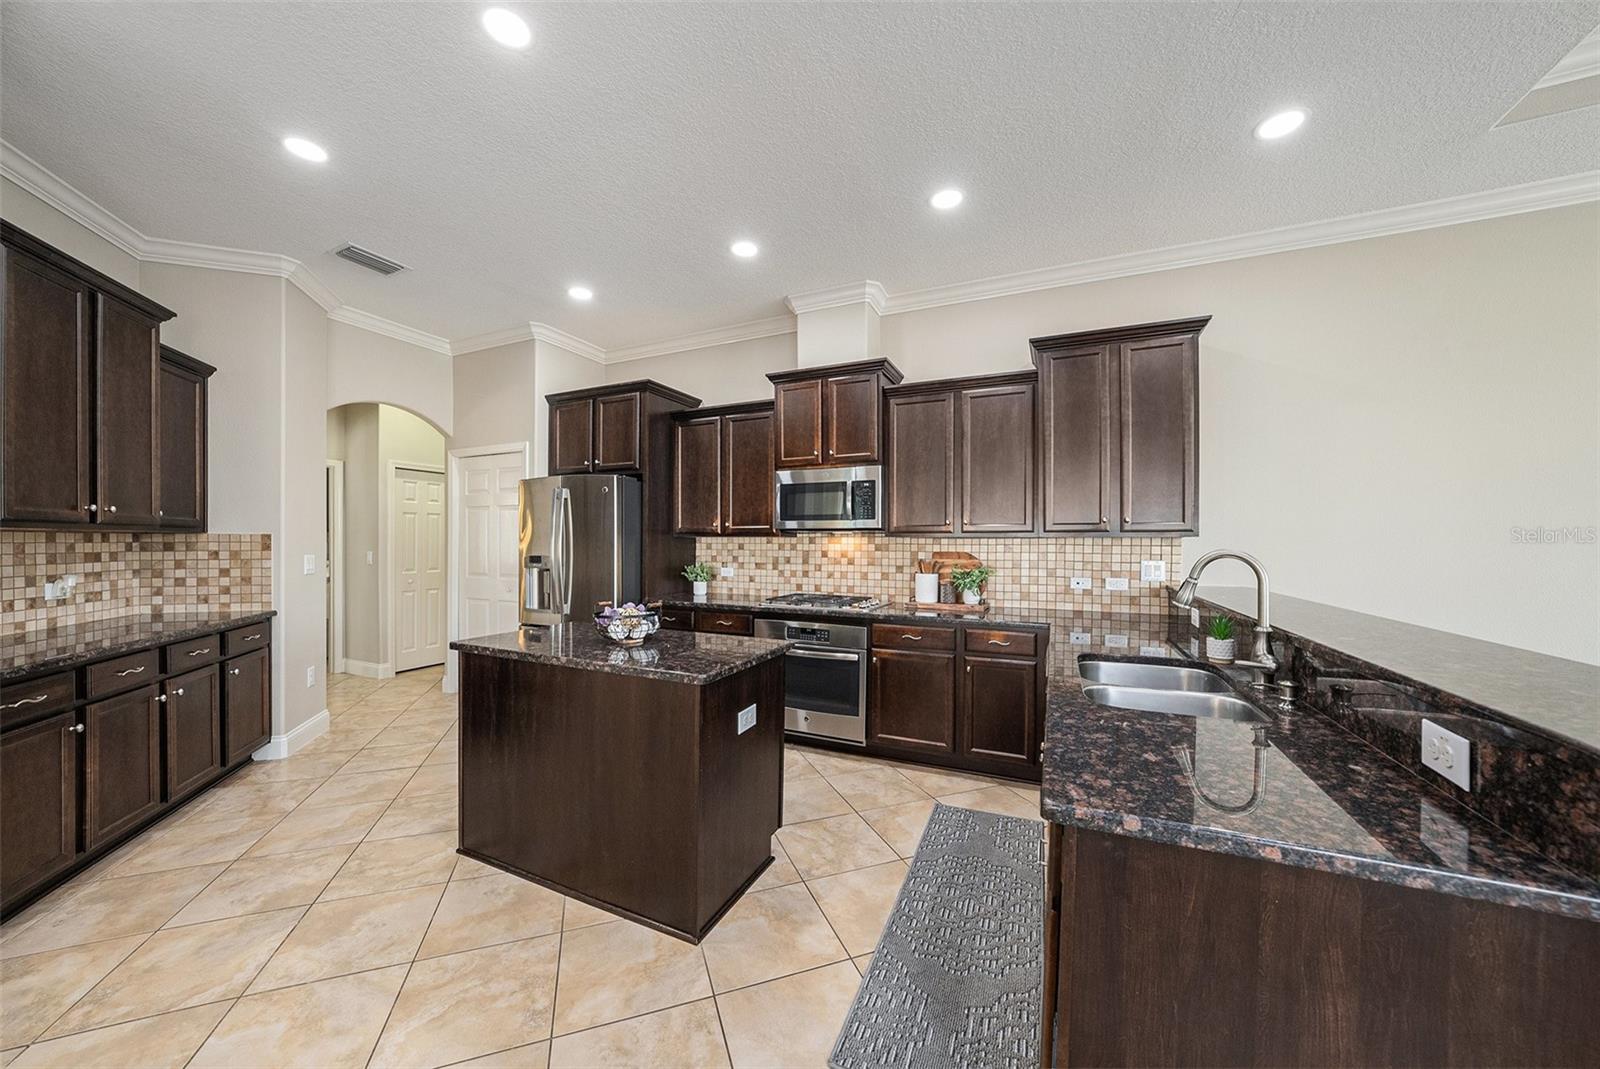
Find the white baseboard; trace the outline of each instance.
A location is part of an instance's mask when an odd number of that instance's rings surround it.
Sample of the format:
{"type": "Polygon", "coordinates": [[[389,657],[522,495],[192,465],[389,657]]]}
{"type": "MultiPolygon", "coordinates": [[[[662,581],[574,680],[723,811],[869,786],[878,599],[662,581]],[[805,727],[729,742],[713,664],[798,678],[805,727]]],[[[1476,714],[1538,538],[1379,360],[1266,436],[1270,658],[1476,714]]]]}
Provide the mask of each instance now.
{"type": "Polygon", "coordinates": [[[336,657],[333,662],[333,672],[339,674],[343,674],[347,672],[347,659],[343,657],[336,657]]]}
{"type": "Polygon", "coordinates": [[[349,674],[374,679],[389,679],[394,677],[395,671],[392,664],[360,661],[352,658],[346,658],[344,671],[349,674]]]}
{"type": "Polygon", "coordinates": [[[286,734],[275,734],[267,744],[253,753],[253,759],[260,761],[283,759],[293,754],[329,730],[331,720],[329,710],[325,709],[286,734]]]}

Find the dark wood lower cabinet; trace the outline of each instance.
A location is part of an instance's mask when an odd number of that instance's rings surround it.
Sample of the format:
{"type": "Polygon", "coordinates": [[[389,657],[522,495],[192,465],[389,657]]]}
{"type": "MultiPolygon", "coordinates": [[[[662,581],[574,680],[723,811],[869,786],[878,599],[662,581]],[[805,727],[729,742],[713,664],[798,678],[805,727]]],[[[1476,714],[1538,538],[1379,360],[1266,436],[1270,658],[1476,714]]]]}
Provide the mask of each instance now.
{"type": "Polygon", "coordinates": [[[1037,702],[1039,666],[1033,660],[967,654],[962,675],[961,746],[963,753],[982,759],[1015,762],[1020,766],[1037,765],[1039,756],[1036,725],[1039,721],[1037,702]]]}
{"type": "Polygon", "coordinates": [[[223,769],[221,723],[220,680],[218,667],[213,665],[201,670],[170,678],[165,685],[166,700],[166,788],[168,800],[177,800],[209,782],[223,769]]]}
{"type": "Polygon", "coordinates": [[[223,666],[225,723],[223,732],[224,764],[229,767],[246,759],[271,738],[270,660],[268,649],[261,649],[225,662],[223,666]]]}
{"type": "Polygon", "coordinates": [[[869,679],[868,743],[894,749],[948,754],[955,752],[955,655],[946,653],[929,653],[878,648],[872,651],[869,679]]]}
{"type": "Polygon", "coordinates": [[[78,835],[79,740],[81,736],[76,712],[67,712],[0,735],[0,900],[10,901],[29,892],[72,865],[80,854],[78,835]]]}
{"type": "Polygon", "coordinates": [[[1600,1045],[1600,1016],[1593,1013],[1593,978],[1600,973],[1600,923],[1266,861],[1051,825],[1048,887],[1044,1011],[1045,1061],[1055,1066],[1510,1065],[1565,1066],[1594,1064],[1600,1045]]]}
{"type": "Polygon", "coordinates": [[[85,791],[85,848],[92,849],[128,830],[162,807],[161,703],[159,688],[148,685],[132,692],[90,704],[84,709],[86,786],[85,791]]]}

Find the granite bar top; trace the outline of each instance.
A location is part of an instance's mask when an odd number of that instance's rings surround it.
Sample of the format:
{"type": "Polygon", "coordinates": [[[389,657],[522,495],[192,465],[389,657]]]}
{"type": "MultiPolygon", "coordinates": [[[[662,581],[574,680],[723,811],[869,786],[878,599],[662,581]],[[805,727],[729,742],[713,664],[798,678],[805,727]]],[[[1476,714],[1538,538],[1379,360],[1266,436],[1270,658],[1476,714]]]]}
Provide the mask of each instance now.
{"type": "Polygon", "coordinates": [[[44,628],[7,638],[0,656],[0,684],[47,671],[64,669],[126,653],[265,621],[276,615],[275,610],[242,610],[222,608],[166,608],[158,614],[134,614],[63,627],[44,628]]]}
{"type": "Polygon", "coordinates": [[[460,652],[695,685],[709,684],[783,655],[792,643],[780,640],[662,630],[649,637],[641,647],[623,648],[598,633],[588,620],[563,625],[525,628],[506,633],[452,642],[450,648],[460,652]]]}
{"type": "MultiPolygon", "coordinates": [[[[1298,639],[1314,655],[1319,647],[1339,652],[1496,713],[1512,723],[1600,751],[1600,666],[1553,656],[1297,598],[1273,595],[1269,607],[1272,628],[1298,639]]],[[[1257,598],[1253,589],[1230,587],[1200,587],[1198,600],[1254,618],[1257,598]]]]}
{"type": "MultiPolygon", "coordinates": [[[[1066,825],[1339,873],[1600,921],[1600,884],[1548,860],[1541,852],[1428,786],[1409,771],[1311,709],[1284,708],[1252,691],[1242,670],[1225,673],[1236,693],[1264,714],[1262,724],[1113,709],[1089,701],[1074,673],[1052,676],[1048,691],[1041,805],[1044,818],[1066,825]]],[[[1203,664],[1174,651],[1171,660],[1193,665],[1203,664]]],[[[1158,660],[1136,655],[1119,659],[1158,660]]]]}

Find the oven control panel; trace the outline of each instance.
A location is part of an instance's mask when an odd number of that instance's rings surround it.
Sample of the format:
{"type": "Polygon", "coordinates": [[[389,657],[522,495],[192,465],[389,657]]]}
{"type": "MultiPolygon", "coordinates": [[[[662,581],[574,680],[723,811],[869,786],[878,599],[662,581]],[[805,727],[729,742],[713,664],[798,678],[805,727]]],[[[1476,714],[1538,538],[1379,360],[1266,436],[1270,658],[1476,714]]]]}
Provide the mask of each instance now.
{"type": "Polygon", "coordinates": [[[785,638],[790,640],[820,644],[829,644],[831,636],[830,630],[824,627],[788,625],[785,629],[785,638]]]}
{"type": "Polygon", "coordinates": [[[851,518],[855,520],[876,520],[877,486],[876,480],[855,480],[850,484],[851,500],[851,518]]]}

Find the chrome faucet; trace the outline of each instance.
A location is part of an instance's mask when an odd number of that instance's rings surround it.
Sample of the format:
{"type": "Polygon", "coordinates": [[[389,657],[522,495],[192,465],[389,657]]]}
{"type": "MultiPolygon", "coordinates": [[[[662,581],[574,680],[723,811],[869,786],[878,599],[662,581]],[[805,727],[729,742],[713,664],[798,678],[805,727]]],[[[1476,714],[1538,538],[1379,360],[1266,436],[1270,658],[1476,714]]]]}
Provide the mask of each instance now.
{"type": "Polygon", "coordinates": [[[1251,661],[1235,660],[1235,665],[1251,669],[1253,684],[1259,687],[1271,686],[1271,674],[1279,667],[1270,650],[1269,597],[1268,578],[1261,563],[1249,554],[1218,549],[1198,559],[1172,599],[1173,604],[1185,609],[1192,605],[1200,575],[1215,559],[1226,558],[1237,560],[1247,565],[1254,573],[1257,583],[1257,617],[1255,625],[1251,661]]]}

